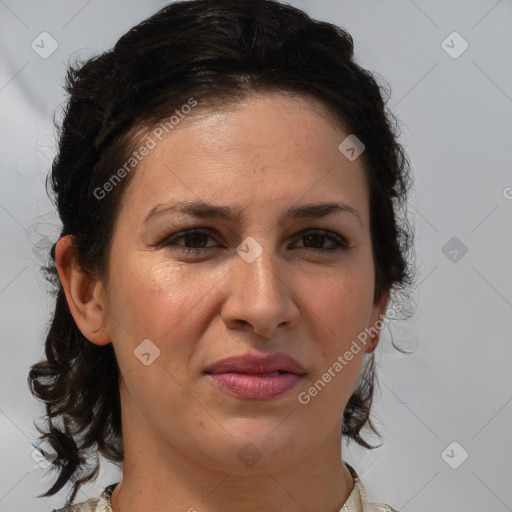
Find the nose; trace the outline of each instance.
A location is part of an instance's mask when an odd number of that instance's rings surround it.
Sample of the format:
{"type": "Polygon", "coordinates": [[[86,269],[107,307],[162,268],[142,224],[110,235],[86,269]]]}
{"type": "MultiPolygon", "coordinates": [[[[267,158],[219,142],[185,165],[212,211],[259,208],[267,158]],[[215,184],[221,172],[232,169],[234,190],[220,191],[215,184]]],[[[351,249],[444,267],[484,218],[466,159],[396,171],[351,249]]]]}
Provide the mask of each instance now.
{"type": "Polygon", "coordinates": [[[279,329],[289,329],[297,324],[299,316],[299,310],[293,282],[293,269],[269,248],[264,248],[259,256],[254,261],[249,262],[237,254],[230,270],[226,277],[227,281],[228,296],[223,304],[221,316],[228,328],[251,330],[255,333],[268,339],[276,335],[279,329]]]}

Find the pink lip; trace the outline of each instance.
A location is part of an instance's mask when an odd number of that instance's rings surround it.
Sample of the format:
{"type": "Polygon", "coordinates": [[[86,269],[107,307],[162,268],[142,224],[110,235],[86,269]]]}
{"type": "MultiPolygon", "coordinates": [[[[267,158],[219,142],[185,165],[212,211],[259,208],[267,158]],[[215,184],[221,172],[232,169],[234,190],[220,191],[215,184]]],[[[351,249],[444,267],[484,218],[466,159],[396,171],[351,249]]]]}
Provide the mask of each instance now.
{"type": "Polygon", "coordinates": [[[293,389],[304,376],[288,373],[266,377],[241,373],[229,372],[230,373],[212,374],[207,375],[214,380],[215,384],[225,391],[239,398],[258,400],[266,400],[274,398],[283,394],[293,389]]]}
{"type": "Polygon", "coordinates": [[[264,400],[277,397],[293,389],[305,375],[304,369],[296,360],[284,353],[275,353],[264,355],[257,355],[249,354],[241,356],[234,356],[218,361],[206,369],[205,373],[212,379],[215,384],[228,393],[241,398],[256,400],[264,400]],[[266,376],[262,374],[272,373],[277,371],[282,372],[278,375],[266,376]]]}
{"type": "Polygon", "coordinates": [[[301,375],[305,373],[304,368],[294,359],[290,356],[279,351],[278,353],[262,354],[248,354],[229,357],[218,361],[208,367],[204,372],[216,374],[232,372],[252,374],[271,373],[269,372],[279,371],[301,375]]]}

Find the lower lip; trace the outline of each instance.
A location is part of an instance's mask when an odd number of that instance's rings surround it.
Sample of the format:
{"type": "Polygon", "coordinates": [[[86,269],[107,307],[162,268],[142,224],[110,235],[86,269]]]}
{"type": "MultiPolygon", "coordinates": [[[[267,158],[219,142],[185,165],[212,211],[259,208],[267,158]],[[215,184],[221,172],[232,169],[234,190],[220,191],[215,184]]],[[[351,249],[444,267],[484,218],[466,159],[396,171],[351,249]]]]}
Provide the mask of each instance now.
{"type": "Polygon", "coordinates": [[[219,374],[207,374],[212,378],[216,385],[225,391],[237,397],[242,398],[256,400],[268,400],[279,396],[295,388],[304,376],[290,373],[283,373],[278,375],[265,377],[253,375],[231,372],[219,374]]]}

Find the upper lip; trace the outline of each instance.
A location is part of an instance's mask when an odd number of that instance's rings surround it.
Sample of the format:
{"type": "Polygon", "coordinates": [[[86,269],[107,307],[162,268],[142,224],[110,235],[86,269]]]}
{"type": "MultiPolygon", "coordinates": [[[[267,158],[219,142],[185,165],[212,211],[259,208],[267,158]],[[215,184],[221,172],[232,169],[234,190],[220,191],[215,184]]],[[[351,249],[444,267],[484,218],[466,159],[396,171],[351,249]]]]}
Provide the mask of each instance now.
{"type": "Polygon", "coordinates": [[[284,353],[278,352],[279,353],[265,354],[261,355],[255,354],[249,354],[233,356],[218,361],[206,368],[205,372],[215,374],[232,372],[252,374],[267,373],[278,371],[286,372],[301,375],[305,373],[304,368],[292,357],[284,353]]]}

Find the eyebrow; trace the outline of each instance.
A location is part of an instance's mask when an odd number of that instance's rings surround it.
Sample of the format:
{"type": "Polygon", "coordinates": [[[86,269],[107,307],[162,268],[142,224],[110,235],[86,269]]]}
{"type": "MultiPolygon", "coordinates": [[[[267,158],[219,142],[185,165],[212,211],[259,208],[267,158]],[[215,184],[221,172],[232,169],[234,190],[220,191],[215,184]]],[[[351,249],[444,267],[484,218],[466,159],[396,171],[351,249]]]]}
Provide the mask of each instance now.
{"type": "MultiPolygon", "coordinates": [[[[216,218],[236,222],[240,221],[244,209],[233,209],[227,206],[222,206],[205,203],[201,201],[182,201],[172,204],[164,204],[160,203],[154,206],[148,213],[145,218],[144,223],[146,223],[151,219],[165,213],[173,212],[189,214],[201,218],[216,218]]],[[[328,202],[324,203],[316,203],[290,207],[282,214],[279,220],[281,222],[287,219],[295,219],[318,218],[323,217],[332,213],[346,213],[355,216],[362,228],[361,217],[356,209],[347,204],[339,202],[328,202]]]]}

